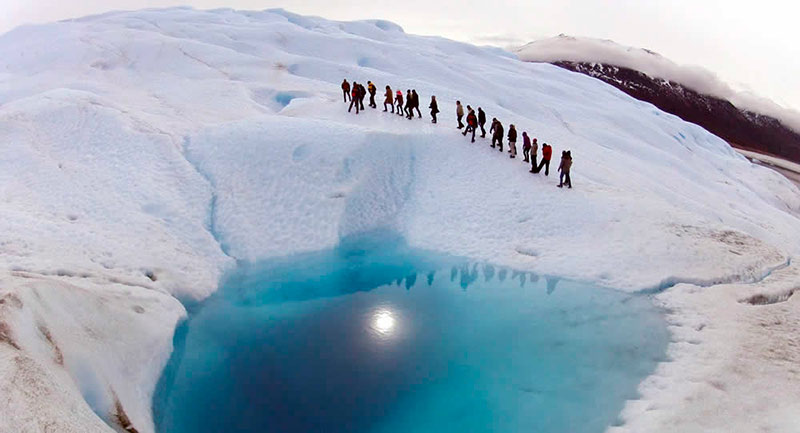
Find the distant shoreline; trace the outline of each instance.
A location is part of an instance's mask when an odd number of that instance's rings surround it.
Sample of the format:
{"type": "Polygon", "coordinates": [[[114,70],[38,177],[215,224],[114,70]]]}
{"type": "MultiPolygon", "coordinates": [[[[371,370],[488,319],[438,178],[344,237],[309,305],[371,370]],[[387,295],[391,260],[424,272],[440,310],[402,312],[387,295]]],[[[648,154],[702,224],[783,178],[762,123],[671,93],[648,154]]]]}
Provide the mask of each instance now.
{"type": "Polygon", "coordinates": [[[730,144],[735,150],[755,163],[768,167],[780,173],[799,187],[800,187],[800,164],[795,163],[779,157],[750,150],[737,145],[733,143],[730,144]]]}

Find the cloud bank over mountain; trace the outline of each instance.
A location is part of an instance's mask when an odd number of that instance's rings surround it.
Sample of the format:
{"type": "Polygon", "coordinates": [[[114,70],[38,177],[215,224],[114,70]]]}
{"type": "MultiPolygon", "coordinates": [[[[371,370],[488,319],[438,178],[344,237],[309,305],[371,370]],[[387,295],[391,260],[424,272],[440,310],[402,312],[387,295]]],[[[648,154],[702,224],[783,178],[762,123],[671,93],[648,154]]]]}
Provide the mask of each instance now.
{"type": "Polygon", "coordinates": [[[700,66],[681,65],[650,50],[625,46],[609,40],[560,35],[556,37],[531,42],[515,50],[520,59],[527,61],[551,63],[561,61],[609,64],[636,70],[653,77],[679,83],[686,87],[701,93],[728,100],[739,108],[776,118],[793,130],[800,132],[800,112],[782,106],[767,98],[748,92],[735,90],[712,72],[700,66]]]}

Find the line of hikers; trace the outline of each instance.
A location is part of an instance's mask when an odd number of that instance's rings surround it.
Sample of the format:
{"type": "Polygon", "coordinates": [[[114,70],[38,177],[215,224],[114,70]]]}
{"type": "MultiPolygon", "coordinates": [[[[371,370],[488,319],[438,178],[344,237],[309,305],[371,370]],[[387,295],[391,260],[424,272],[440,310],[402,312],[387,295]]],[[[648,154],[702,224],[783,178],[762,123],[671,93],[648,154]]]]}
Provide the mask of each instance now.
{"type": "MultiPolygon", "coordinates": [[[[397,115],[404,115],[409,119],[414,118],[414,111],[415,109],[420,119],[422,117],[419,108],[419,97],[416,90],[407,90],[405,101],[405,106],[402,92],[398,90],[396,95],[392,93],[392,89],[387,84],[385,92],[384,107],[384,112],[388,112],[391,108],[391,113],[395,114],[395,106],[397,106],[397,115]]],[[[377,89],[375,85],[369,80],[366,88],[361,84],[353,81],[352,88],[345,78],[342,86],[344,102],[350,101],[349,113],[355,108],[356,114],[365,109],[364,104],[364,100],[367,94],[370,94],[369,106],[373,108],[378,108],[375,99],[377,89]]],[[[433,119],[432,122],[436,124],[436,113],[438,113],[438,108],[434,108],[436,104],[434,96],[431,107],[433,119]]]]}
{"type": "MultiPolygon", "coordinates": [[[[389,111],[387,106],[391,108],[391,112],[395,114],[395,105],[399,116],[404,114],[409,119],[413,119],[415,109],[420,119],[422,117],[419,108],[419,96],[414,88],[407,91],[404,105],[403,93],[399,90],[393,95],[391,87],[387,85],[385,93],[384,112],[389,111]]],[[[539,145],[536,137],[531,140],[526,131],[522,131],[524,163],[531,163],[530,173],[540,173],[544,167],[545,176],[549,176],[549,171],[552,154],[552,147],[544,142],[542,146],[542,160],[537,165],[537,160],[539,145]]],[[[370,96],[369,107],[378,108],[374,100],[378,88],[369,80],[366,88],[355,81],[351,85],[345,78],[341,86],[345,103],[350,101],[349,113],[355,107],[357,115],[364,108],[363,101],[368,93],[370,96]]],[[[462,136],[472,133],[471,142],[475,142],[477,128],[481,129],[481,139],[486,137],[486,115],[480,106],[477,112],[467,104],[466,126],[463,122],[465,111],[461,101],[456,101],[457,129],[464,129],[462,136]]],[[[560,176],[559,188],[565,186],[572,188],[570,173],[572,165],[572,158],[571,151],[562,151],[561,159],[558,169],[560,176]]],[[[504,127],[498,119],[493,118],[489,131],[492,135],[491,147],[503,152],[504,127]]],[[[508,151],[511,159],[516,158],[517,152],[516,144],[518,136],[515,125],[511,124],[507,135],[508,143],[508,151]]],[[[438,105],[436,97],[432,95],[429,107],[433,124],[437,123],[438,105]]]]}

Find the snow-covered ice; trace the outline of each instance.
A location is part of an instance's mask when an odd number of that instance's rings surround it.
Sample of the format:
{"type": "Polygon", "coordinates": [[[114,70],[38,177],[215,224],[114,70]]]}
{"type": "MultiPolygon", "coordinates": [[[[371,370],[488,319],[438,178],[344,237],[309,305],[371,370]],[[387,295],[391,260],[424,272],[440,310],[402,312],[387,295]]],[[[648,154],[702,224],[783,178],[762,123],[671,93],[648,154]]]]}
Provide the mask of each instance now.
{"type": "Polygon", "coordinates": [[[334,22],[277,11],[251,12],[179,8],[115,13],[47,25],[22,27],[0,37],[0,268],[0,388],[7,401],[0,405],[0,431],[109,431],[93,410],[114,426],[129,423],[139,432],[153,432],[149,400],[170,351],[173,329],[186,312],[176,299],[203,299],[216,289],[220,275],[238,260],[254,260],[332,247],[344,236],[379,228],[397,230],[414,246],[631,291],[680,285],[659,295],[675,324],[669,362],[642,385],[643,399],[629,404],[618,430],[679,431],[751,431],[761,427],[790,432],[800,378],[790,365],[776,364],[777,375],[760,367],[769,342],[786,341],[788,363],[798,362],[797,321],[763,328],[756,318],[797,312],[797,297],[761,307],[739,302],[743,297],[797,281],[795,264],[761,279],[788,262],[800,245],[800,190],[776,172],[750,163],[720,139],[594,79],[549,65],[520,62],[511,53],[436,38],[412,36],[386,21],[334,22]],[[471,145],[454,127],[456,98],[554,146],[554,173],[561,150],[572,149],[574,190],[555,189],[556,177],[532,176],[525,165],[489,148],[485,140],[471,145]],[[384,84],[400,90],[417,88],[425,115],[429,95],[436,94],[441,111],[439,125],[371,110],[357,116],[346,112],[339,85],[343,77],[377,83],[379,108],[384,84]],[[698,379],[719,381],[721,396],[709,396],[696,389],[698,379]],[[779,419],[736,421],[765,406],[779,419]],[[681,330],[700,317],[708,324],[689,339],[681,330]],[[734,366],[723,361],[750,349],[748,361],[734,366]],[[710,398],[726,412],[696,402],[710,398]]]}

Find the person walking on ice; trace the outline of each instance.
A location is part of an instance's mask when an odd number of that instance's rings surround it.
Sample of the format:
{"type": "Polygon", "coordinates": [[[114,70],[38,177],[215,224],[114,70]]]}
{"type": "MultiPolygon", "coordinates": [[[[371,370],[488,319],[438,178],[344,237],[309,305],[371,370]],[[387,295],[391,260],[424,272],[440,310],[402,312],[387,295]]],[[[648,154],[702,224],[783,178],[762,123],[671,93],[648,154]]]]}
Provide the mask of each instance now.
{"type": "Polygon", "coordinates": [[[350,89],[351,91],[350,85],[346,79],[344,79],[341,85],[341,86],[343,93],[344,102],[346,103],[350,97],[350,89]]]}
{"type": "Polygon", "coordinates": [[[404,102],[403,101],[403,96],[402,91],[398,90],[395,97],[395,102],[397,106],[397,113],[398,115],[402,115],[404,102]]]}
{"type": "Polygon", "coordinates": [[[376,86],[370,81],[368,81],[368,90],[370,95],[370,99],[369,106],[373,108],[377,108],[376,101],[375,103],[375,98],[377,90],[376,86]]]}
{"type": "Polygon", "coordinates": [[[475,143],[475,136],[477,125],[477,117],[473,109],[469,105],[467,106],[468,114],[466,118],[467,125],[462,135],[466,136],[471,130],[472,133],[471,143],[475,143]]]}
{"type": "Polygon", "coordinates": [[[572,188],[570,174],[572,163],[571,151],[563,151],[558,171],[560,171],[560,182],[557,186],[561,188],[565,185],[570,189],[572,188]]]}
{"type": "Polygon", "coordinates": [[[412,119],[413,117],[412,111],[413,97],[410,89],[407,89],[405,104],[405,110],[406,118],[408,119],[412,119]]]}
{"type": "Polygon", "coordinates": [[[529,164],[531,144],[529,136],[528,136],[526,131],[524,131],[522,135],[523,137],[523,152],[524,162],[529,164]]]}
{"type": "Polygon", "coordinates": [[[392,92],[391,88],[387,85],[386,87],[384,105],[384,112],[388,112],[387,105],[387,103],[390,108],[391,106],[391,112],[394,113],[393,93],[392,92]]]}
{"type": "Polygon", "coordinates": [[[456,113],[457,115],[458,125],[458,129],[462,129],[464,126],[463,122],[462,124],[462,119],[464,115],[464,109],[460,101],[457,101],[456,113]]]}
{"type": "Polygon", "coordinates": [[[509,127],[508,136],[509,144],[509,148],[510,158],[513,159],[516,157],[517,152],[516,148],[517,132],[514,125],[512,123],[509,127]]]}
{"type": "Polygon", "coordinates": [[[481,134],[481,138],[485,138],[486,134],[485,127],[486,119],[486,115],[484,111],[483,111],[481,107],[478,107],[478,123],[480,127],[482,132],[481,134]]]}
{"type": "Polygon", "coordinates": [[[504,129],[500,121],[495,118],[489,132],[493,132],[491,148],[495,148],[497,144],[499,147],[499,151],[502,152],[503,150],[503,137],[504,129]]]}
{"type": "Polygon", "coordinates": [[[353,82],[350,101],[350,105],[348,111],[350,113],[354,106],[356,110],[356,114],[359,114],[359,86],[357,82],[353,82]]]}
{"type": "Polygon", "coordinates": [[[357,92],[360,109],[363,111],[365,108],[363,103],[367,93],[365,87],[361,84],[357,84],[357,86],[354,82],[354,86],[357,88],[358,92],[357,92]]]}
{"type": "Polygon", "coordinates": [[[530,155],[530,159],[531,167],[530,173],[536,173],[537,166],[537,162],[538,144],[537,138],[533,138],[531,145],[530,155]]]}
{"type": "Polygon", "coordinates": [[[432,123],[436,124],[437,122],[437,113],[439,113],[438,104],[435,96],[431,96],[431,101],[429,106],[432,119],[432,123]]]}
{"type": "Polygon", "coordinates": [[[420,102],[419,101],[419,96],[414,88],[412,91],[412,101],[411,116],[413,119],[413,110],[416,109],[419,118],[422,118],[421,113],[419,109],[420,102]]]}
{"type": "Polygon", "coordinates": [[[549,167],[552,154],[552,150],[551,146],[546,143],[544,143],[542,147],[542,159],[535,172],[535,173],[539,173],[544,166],[545,169],[545,175],[549,177],[549,167]]]}

